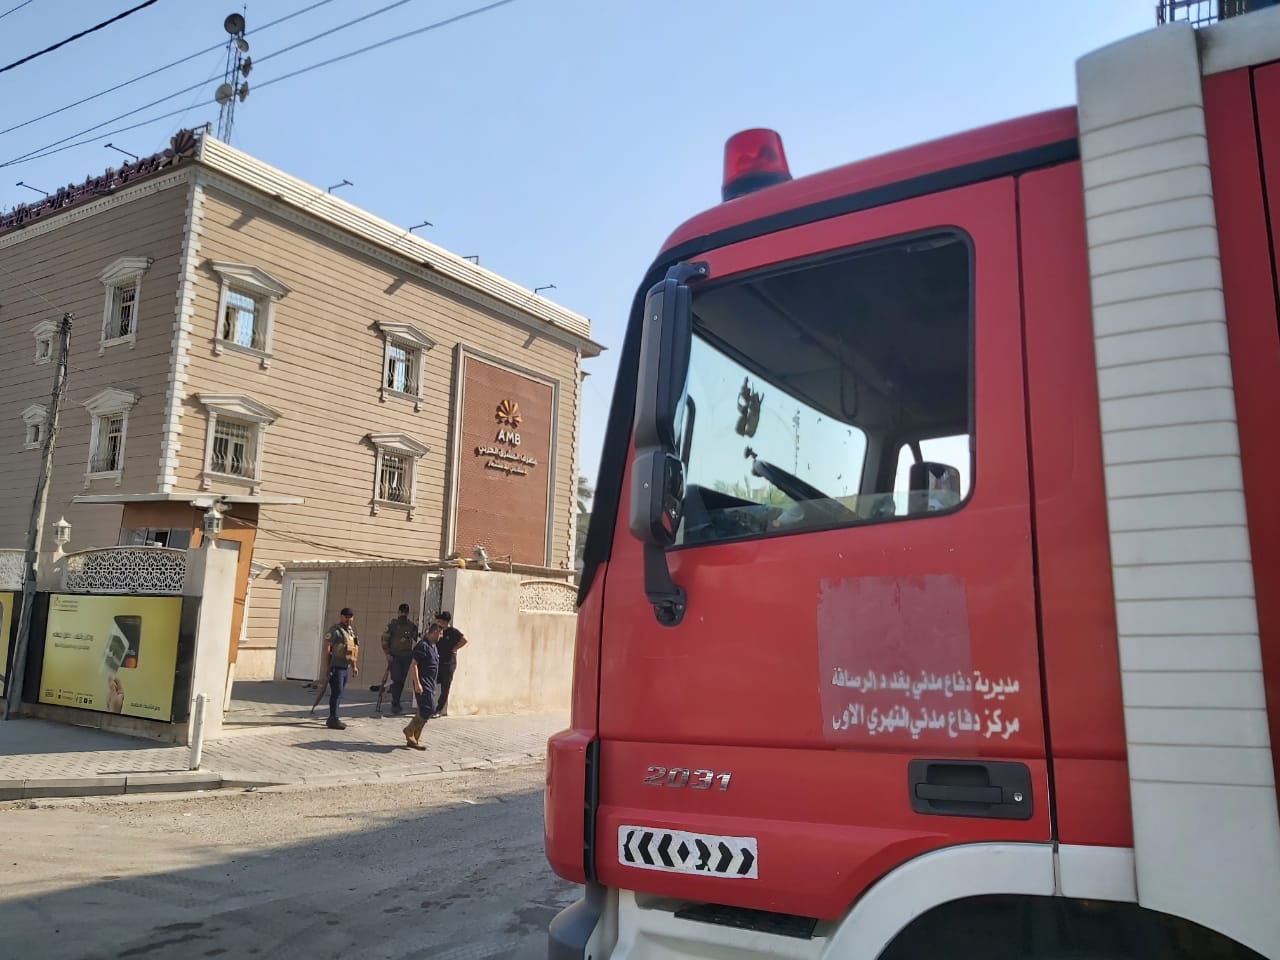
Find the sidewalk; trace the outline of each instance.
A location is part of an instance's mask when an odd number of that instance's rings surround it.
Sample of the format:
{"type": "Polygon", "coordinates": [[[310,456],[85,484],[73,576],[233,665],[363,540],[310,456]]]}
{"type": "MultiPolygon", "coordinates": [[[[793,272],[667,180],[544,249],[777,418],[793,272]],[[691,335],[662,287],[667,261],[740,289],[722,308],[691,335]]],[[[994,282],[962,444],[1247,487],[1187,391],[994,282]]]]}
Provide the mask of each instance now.
{"type": "Polygon", "coordinates": [[[425,752],[406,750],[401,730],[407,718],[377,717],[374,712],[375,694],[349,686],[342,712],[346,731],[326,729],[327,701],[310,714],[317,691],[295,682],[239,682],[220,738],[204,743],[201,769],[189,772],[189,749],[36,719],[0,720],[0,801],[39,797],[96,795],[303,783],[314,784],[366,781],[541,761],[548,736],[567,725],[567,712],[445,718],[429,722],[422,736],[425,752]]]}

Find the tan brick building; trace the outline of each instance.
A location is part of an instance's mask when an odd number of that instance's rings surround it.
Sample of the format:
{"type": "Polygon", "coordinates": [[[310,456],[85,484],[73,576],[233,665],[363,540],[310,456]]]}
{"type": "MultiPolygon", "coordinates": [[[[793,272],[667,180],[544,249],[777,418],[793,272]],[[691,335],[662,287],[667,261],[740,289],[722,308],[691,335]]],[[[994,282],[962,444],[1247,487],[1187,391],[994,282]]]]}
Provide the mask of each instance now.
{"type": "MultiPolygon", "coordinates": [[[[143,542],[181,546],[199,540],[201,516],[215,497],[227,509],[223,541],[238,544],[241,572],[234,628],[238,678],[283,675],[276,656],[281,617],[280,565],[294,560],[340,558],[435,560],[484,548],[491,559],[572,570],[582,358],[598,355],[587,319],[208,136],[179,134],[169,150],[0,216],[0,451],[0,547],[23,545],[57,351],[57,321],[68,310],[75,318],[49,505],[50,522],[63,514],[73,527],[70,550],[143,542]]],[[[369,610],[365,633],[385,611],[369,610]]]]}

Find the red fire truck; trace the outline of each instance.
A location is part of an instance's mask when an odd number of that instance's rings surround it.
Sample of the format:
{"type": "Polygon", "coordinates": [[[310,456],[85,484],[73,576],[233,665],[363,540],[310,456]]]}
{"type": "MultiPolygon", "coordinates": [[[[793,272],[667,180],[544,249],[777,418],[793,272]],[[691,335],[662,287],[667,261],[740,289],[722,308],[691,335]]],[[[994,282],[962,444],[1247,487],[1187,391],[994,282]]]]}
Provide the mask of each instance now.
{"type": "Polygon", "coordinates": [[[1168,25],[1092,53],[1078,62],[1078,104],[792,180],[776,133],[748,130],[727,142],[723,202],[675,230],[639,289],[623,346],[582,576],[571,727],[549,743],[545,848],[555,872],[586,890],[549,928],[551,958],[1141,958],[1280,957],[1280,834],[1272,744],[1280,741],[1280,286],[1280,8],[1208,26],[1168,25]]]}

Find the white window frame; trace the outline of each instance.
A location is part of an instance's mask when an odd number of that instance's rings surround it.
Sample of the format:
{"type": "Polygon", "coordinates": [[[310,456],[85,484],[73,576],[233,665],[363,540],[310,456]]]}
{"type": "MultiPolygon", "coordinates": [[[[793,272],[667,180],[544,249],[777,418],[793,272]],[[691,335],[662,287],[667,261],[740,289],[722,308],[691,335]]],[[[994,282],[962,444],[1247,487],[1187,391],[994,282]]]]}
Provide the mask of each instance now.
{"type": "Polygon", "coordinates": [[[24,449],[30,450],[39,449],[43,446],[47,424],[47,406],[40,404],[32,404],[22,411],[22,417],[24,424],[24,449]],[[30,434],[33,427],[39,431],[36,439],[32,440],[30,434]]]}
{"type": "Polygon", "coordinates": [[[143,276],[154,261],[149,257],[122,257],[111,263],[99,276],[106,289],[101,331],[99,355],[103,354],[108,346],[127,342],[132,350],[136,345],[137,333],[140,321],[141,291],[143,276]],[[123,336],[109,336],[116,319],[113,313],[116,290],[131,287],[134,293],[132,324],[130,334],[123,336]]]}
{"type": "Polygon", "coordinates": [[[50,363],[53,359],[54,351],[53,346],[54,338],[58,331],[58,324],[51,320],[43,320],[35,325],[32,330],[35,341],[35,352],[33,358],[33,363],[38,364],[50,363]],[[42,356],[41,349],[43,345],[47,345],[48,354],[42,356]]]}
{"type": "Polygon", "coordinates": [[[267,428],[280,417],[278,412],[249,396],[240,394],[199,394],[196,398],[207,410],[206,442],[202,473],[201,490],[210,490],[215,482],[248,487],[254,495],[261,491],[263,455],[267,428]],[[254,469],[252,478],[212,471],[213,450],[217,421],[220,416],[252,425],[254,429],[252,444],[254,448],[254,469]]]}
{"type": "Polygon", "coordinates": [[[405,511],[408,519],[413,519],[416,509],[416,483],[419,461],[431,450],[428,446],[410,435],[402,433],[370,434],[365,438],[375,449],[375,461],[371,502],[371,515],[377,516],[383,508],[388,508],[405,511]],[[408,471],[409,498],[407,503],[379,499],[381,477],[384,457],[388,453],[405,457],[408,471]]]}
{"type": "Polygon", "coordinates": [[[105,388],[83,404],[92,418],[89,451],[86,466],[85,487],[94,479],[114,478],[116,487],[121,485],[126,455],[129,415],[137,400],[136,394],[114,388],[105,388]],[[93,460],[98,448],[101,427],[106,420],[115,416],[122,417],[121,435],[118,466],[115,470],[95,472],[92,468],[93,460]]]}
{"type": "Polygon", "coordinates": [[[425,365],[425,354],[437,344],[433,339],[410,324],[386,322],[378,322],[377,326],[384,338],[384,351],[380,377],[380,401],[386,402],[389,397],[396,397],[414,402],[415,413],[422,410],[424,396],[423,376],[425,365]],[[387,374],[393,345],[412,352],[416,360],[415,383],[416,393],[407,393],[387,387],[387,374]]]}
{"type": "Polygon", "coordinates": [[[214,352],[219,355],[228,350],[258,358],[263,369],[269,368],[271,364],[275,305],[291,292],[290,288],[259,268],[248,264],[210,261],[210,267],[218,276],[221,283],[213,336],[214,352]],[[260,318],[262,326],[262,348],[245,346],[223,336],[223,324],[229,298],[233,292],[252,298],[255,302],[255,320],[260,318]]]}
{"type": "Polygon", "coordinates": [[[256,461],[258,454],[258,424],[222,414],[214,417],[210,429],[212,433],[211,453],[208,467],[210,472],[219,476],[232,477],[253,481],[259,474],[256,461]],[[243,446],[243,454],[241,458],[241,472],[235,472],[235,448],[243,446]],[[219,463],[219,440],[225,440],[227,446],[221,459],[228,461],[219,463]]]}

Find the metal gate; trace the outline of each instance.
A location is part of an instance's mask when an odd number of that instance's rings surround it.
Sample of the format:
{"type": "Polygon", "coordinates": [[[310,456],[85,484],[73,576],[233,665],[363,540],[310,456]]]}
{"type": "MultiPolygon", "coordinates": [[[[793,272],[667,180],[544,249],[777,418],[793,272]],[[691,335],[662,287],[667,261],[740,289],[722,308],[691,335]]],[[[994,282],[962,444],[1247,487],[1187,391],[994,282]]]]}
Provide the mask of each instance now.
{"type": "Polygon", "coordinates": [[[443,598],[444,578],[442,574],[431,574],[427,576],[419,622],[424,630],[428,624],[443,607],[443,598]]]}

